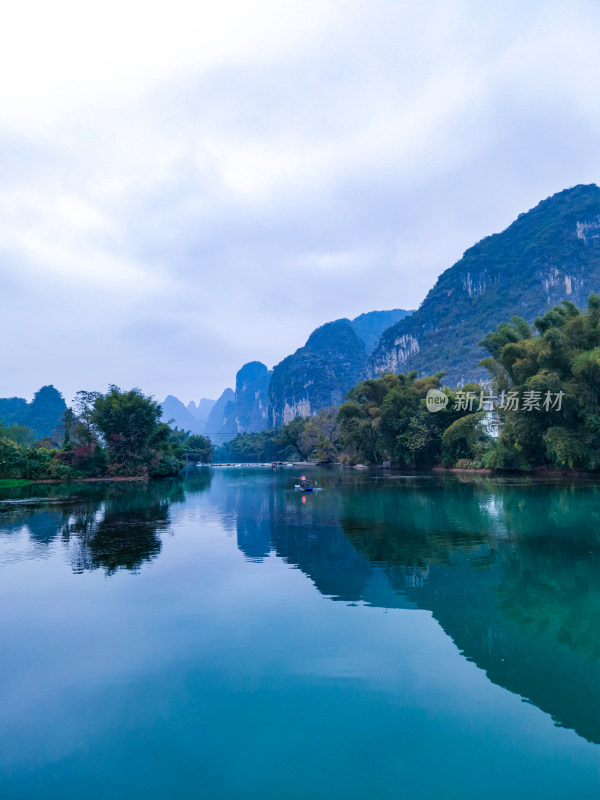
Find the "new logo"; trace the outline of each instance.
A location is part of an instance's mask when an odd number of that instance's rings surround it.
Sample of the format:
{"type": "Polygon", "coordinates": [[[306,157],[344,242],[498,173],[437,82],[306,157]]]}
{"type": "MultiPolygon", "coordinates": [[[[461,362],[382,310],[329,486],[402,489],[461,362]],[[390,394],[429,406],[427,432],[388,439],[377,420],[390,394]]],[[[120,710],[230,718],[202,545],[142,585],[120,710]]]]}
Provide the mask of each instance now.
{"type": "Polygon", "coordinates": [[[436,389],[431,389],[427,391],[426,400],[426,404],[428,411],[435,413],[445,408],[448,403],[448,396],[442,392],[436,389]]]}

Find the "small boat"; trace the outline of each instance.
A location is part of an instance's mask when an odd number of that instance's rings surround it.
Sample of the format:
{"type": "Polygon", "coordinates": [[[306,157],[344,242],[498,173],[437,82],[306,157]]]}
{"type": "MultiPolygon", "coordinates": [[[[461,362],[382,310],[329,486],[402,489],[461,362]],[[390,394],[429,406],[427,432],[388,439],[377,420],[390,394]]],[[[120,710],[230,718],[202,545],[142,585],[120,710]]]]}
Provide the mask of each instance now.
{"type": "Polygon", "coordinates": [[[301,483],[296,485],[295,486],[295,490],[306,492],[313,492],[313,487],[309,483],[304,475],[300,479],[301,483]]]}

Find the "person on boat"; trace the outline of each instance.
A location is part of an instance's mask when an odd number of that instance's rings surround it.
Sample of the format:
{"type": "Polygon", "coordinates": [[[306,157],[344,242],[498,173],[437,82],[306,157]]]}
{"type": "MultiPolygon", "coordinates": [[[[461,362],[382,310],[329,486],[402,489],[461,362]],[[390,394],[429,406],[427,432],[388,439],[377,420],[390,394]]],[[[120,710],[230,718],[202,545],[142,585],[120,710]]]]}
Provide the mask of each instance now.
{"type": "Polygon", "coordinates": [[[306,485],[307,481],[305,476],[303,474],[300,479],[300,485],[302,489],[304,489],[306,485]]]}

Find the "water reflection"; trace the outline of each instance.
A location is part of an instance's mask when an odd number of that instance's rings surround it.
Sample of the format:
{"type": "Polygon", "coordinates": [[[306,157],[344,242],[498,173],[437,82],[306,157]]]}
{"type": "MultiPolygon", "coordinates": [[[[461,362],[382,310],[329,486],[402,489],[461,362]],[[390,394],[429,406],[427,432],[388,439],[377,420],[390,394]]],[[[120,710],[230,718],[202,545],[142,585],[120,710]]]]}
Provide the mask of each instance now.
{"type": "Polygon", "coordinates": [[[98,484],[74,487],[40,486],[0,493],[0,528],[4,537],[24,535],[40,549],[65,546],[73,572],[101,569],[109,576],[122,569],[137,572],[160,555],[165,532],[171,528],[173,508],[191,494],[202,493],[247,560],[258,563],[272,555],[305,573],[320,593],[333,600],[387,608],[428,609],[464,655],[484,670],[493,682],[517,694],[553,716],[556,723],[573,729],[590,741],[600,743],[600,492],[594,484],[571,486],[481,479],[464,481],[433,478],[376,480],[368,476],[324,472],[318,476],[327,491],[303,500],[293,489],[293,476],[287,473],[191,470],[182,479],[139,484],[98,484]]]}
{"type": "Polygon", "coordinates": [[[171,504],[184,502],[186,493],[202,492],[210,487],[211,472],[204,469],[182,479],[167,479],[145,483],[109,483],[81,484],[70,487],[51,485],[33,485],[0,495],[0,529],[5,533],[27,531],[32,542],[48,546],[60,537],[66,547],[73,572],[80,573],[86,570],[103,569],[108,576],[121,569],[136,572],[146,563],[151,562],[160,554],[162,547],[161,535],[169,529],[171,523],[170,508],[171,504]]]}
{"type": "MultiPolygon", "coordinates": [[[[483,669],[494,682],[518,694],[552,715],[557,724],[572,728],[589,740],[600,744],[600,531],[598,527],[600,493],[596,486],[544,486],[533,483],[512,485],[496,481],[413,481],[394,486],[363,479],[336,485],[328,498],[314,498],[307,508],[290,492],[278,492],[271,497],[270,544],[280,558],[302,570],[322,594],[333,599],[390,608],[422,608],[430,611],[466,657],[483,669]]],[[[260,547],[255,550],[250,528],[244,528],[243,552],[267,551],[265,524],[256,529],[260,547]]]]}
{"type": "Polygon", "coordinates": [[[182,487],[178,481],[148,483],[134,493],[117,485],[110,489],[100,503],[87,503],[66,516],[61,529],[62,539],[68,543],[71,563],[74,573],[101,568],[109,575],[113,575],[118,569],[125,569],[136,573],[145,562],[153,561],[161,551],[162,545],[160,534],[168,529],[170,522],[169,507],[172,502],[182,502],[184,498],[182,487]]]}

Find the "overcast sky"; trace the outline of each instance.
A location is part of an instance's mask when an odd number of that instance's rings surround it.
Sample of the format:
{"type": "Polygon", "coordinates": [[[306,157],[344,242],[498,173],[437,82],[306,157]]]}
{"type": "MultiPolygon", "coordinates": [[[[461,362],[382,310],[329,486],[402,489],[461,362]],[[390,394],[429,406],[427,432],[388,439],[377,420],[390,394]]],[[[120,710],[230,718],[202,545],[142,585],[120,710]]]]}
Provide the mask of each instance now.
{"type": "Polygon", "coordinates": [[[70,401],[76,389],[137,386],[161,400],[170,392],[185,400],[219,396],[245,361],[259,359],[270,367],[302,345],[311,331],[323,322],[376,309],[418,307],[439,274],[476,241],[504,227],[544,197],[574,184],[600,181],[600,5],[596,2],[482,2],[275,0],[46,2],[19,1],[3,6],[0,32],[0,396],[30,396],[41,384],[54,383],[70,401]]]}

